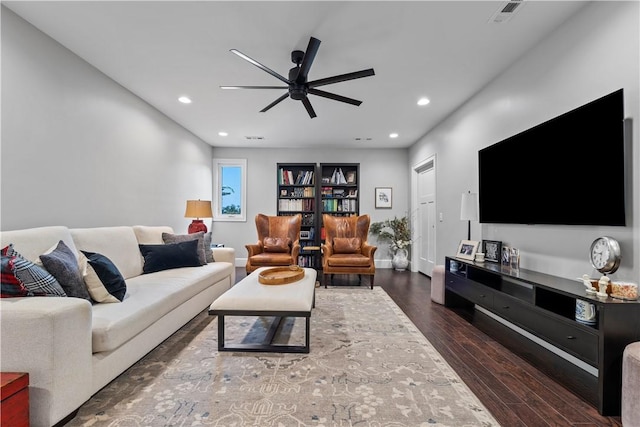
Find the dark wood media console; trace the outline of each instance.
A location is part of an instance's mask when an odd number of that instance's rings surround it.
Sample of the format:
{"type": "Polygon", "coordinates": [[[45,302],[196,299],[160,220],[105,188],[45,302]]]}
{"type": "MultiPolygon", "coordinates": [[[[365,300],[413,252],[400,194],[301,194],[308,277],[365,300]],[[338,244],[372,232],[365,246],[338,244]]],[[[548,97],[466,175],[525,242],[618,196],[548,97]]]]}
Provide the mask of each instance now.
{"type": "Polygon", "coordinates": [[[445,261],[445,305],[463,313],[473,324],[522,357],[594,405],[602,415],[612,416],[621,414],[621,389],[622,357],[624,349],[631,342],[640,341],[640,302],[588,296],[581,282],[523,269],[515,269],[491,262],[479,263],[448,257],[445,261]],[[596,324],[591,326],[575,321],[576,298],[595,304],[597,311],[596,324]],[[459,263],[457,271],[451,271],[451,261],[459,263]],[[526,336],[533,335],[539,342],[526,336]]]}

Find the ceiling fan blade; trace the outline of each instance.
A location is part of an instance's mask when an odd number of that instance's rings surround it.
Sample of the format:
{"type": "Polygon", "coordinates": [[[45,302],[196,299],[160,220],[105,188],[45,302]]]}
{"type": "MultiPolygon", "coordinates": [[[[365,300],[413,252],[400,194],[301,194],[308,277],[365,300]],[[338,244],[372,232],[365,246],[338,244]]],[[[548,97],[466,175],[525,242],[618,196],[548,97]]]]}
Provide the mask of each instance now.
{"type": "Polygon", "coordinates": [[[220,86],[221,89],[288,89],[288,86],[220,86]]]}
{"type": "Polygon", "coordinates": [[[267,111],[285,99],[289,96],[288,92],[287,92],[270,104],[261,110],[260,112],[265,112],[267,111]]]}
{"type": "Polygon", "coordinates": [[[302,102],[306,109],[311,119],[317,117],[315,112],[309,100],[305,97],[306,98],[302,99],[302,102]]]}
{"type": "Polygon", "coordinates": [[[286,78],[255,60],[235,49],[231,49],[230,51],[245,60],[251,63],[257,67],[277,78],[287,84],[292,83],[286,78]]]}
{"type": "Polygon", "coordinates": [[[310,88],[339,82],[361,78],[375,75],[373,68],[359,71],[335,76],[321,79],[310,82],[307,83],[310,88]]]}
{"type": "Polygon", "coordinates": [[[334,100],[339,101],[353,105],[358,106],[363,102],[358,100],[357,100],[339,95],[324,91],[312,88],[308,89],[308,93],[327,98],[334,100]]]}
{"type": "Polygon", "coordinates": [[[300,67],[296,79],[296,83],[300,84],[304,84],[306,82],[309,71],[319,48],[321,41],[311,36],[300,67]]]}

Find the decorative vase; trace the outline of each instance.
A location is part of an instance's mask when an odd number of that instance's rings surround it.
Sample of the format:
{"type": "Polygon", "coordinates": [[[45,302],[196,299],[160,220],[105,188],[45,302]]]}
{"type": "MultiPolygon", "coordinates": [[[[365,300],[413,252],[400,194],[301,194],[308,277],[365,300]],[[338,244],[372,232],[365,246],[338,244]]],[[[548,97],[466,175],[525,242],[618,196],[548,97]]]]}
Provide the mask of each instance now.
{"type": "Polygon", "coordinates": [[[408,251],[402,247],[401,249],[397,249],[392,259],[392,266],[395,270],[400,271],[404,271],[407,267],[409,263],[408,258],[408,251]]]}

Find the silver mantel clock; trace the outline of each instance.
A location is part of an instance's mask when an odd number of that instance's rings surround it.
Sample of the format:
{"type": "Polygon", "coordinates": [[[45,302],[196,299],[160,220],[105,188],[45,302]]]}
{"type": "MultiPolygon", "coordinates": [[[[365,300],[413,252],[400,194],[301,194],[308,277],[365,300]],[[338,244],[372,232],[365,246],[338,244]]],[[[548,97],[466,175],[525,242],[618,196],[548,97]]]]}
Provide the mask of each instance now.
{"type": "Polygon", "coordinates": [[[614,239],[607,236],[596,238],[591,245],[590,252],[590,260],[593,267],[603,274],[613,273],[619,268],[621,257],[620,244],[614,239]]]}

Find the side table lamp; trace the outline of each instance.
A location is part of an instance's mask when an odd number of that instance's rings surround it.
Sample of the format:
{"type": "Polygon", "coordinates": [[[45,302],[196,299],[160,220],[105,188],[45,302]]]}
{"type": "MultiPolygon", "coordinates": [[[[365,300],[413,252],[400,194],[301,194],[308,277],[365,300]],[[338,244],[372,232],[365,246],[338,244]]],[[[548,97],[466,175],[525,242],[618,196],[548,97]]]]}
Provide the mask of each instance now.
{"type": "Polygon", "coordinates": [[[200,218],[213,218],[212,214],[211,201],[193,200],[187,200],[184,218],[194,218],[188,229],[188,234],[196,233],[202,231],[207,232],[207,228],[202,219],[200,218]]]}

